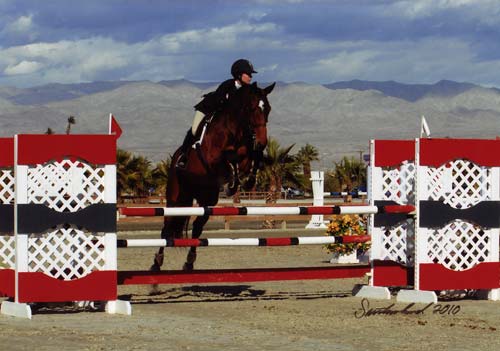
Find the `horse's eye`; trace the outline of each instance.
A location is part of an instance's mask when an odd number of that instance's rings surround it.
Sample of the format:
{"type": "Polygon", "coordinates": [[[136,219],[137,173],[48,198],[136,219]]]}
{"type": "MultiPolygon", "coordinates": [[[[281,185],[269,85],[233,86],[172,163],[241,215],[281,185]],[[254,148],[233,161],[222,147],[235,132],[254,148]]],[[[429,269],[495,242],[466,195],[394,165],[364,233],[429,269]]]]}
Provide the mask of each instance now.
{"type": "Polygon", "coordinates": [[[261,110],[264,111],[264,101],[262,100],[260,100],[258,105],[261,110]]]}

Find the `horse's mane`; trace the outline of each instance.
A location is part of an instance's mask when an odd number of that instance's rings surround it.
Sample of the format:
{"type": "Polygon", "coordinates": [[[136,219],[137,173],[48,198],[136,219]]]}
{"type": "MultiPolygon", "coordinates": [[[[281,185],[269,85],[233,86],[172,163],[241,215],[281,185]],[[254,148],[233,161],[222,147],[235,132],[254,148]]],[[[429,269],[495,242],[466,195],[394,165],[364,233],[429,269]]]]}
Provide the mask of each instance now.
{"type": "Polygon", "coordinates": [[[239,112],[239,110],[243,109],[248,102],[248,96],[251,94],[257,94],[260,90],[257,85],[257,82],[249,85],[244,85],[233,94],[227,102],[226,107],[228,111],[235,112],[239,112]]]}

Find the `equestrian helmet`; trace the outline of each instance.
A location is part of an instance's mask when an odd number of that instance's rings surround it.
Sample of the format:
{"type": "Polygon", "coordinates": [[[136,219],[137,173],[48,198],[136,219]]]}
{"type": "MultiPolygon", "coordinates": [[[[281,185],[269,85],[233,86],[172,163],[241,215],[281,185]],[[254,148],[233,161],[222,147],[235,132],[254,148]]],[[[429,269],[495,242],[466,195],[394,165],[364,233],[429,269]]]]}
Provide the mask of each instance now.
{"type": "Polygon", "coordinates": [[[236,79],[239,79],[244,73],[250,76],[253,74],[251,73],[257,73],[254,69],[253,65],[252,64],[249,60],[244,59],[240,59],[236,61],[235,61],[231,67],[231,72],[232,76],[236,79]]]}

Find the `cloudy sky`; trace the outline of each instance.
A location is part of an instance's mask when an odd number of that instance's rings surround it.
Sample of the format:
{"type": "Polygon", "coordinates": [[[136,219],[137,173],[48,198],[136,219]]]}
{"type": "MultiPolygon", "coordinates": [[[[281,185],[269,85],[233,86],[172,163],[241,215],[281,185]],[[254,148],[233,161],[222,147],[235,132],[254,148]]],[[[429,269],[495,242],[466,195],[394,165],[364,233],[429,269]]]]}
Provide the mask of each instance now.
{"type": "Polygon", "coordinates": [[[256,81],[300,81],[322,84],[351,79],[375,80],[393,80],[406,83],[433,83],[443,79],[471,82],[487,86],[500,86],[500,1],[496,0],[276,0],[198,0],[158,1],[148,0],[87,0],[83,1],[51,0],[0,0],[0,85],[24,87],[54,82],[71,83],[105,80],[159,80],[185,79],[202,82],[220,81],[229,77],[229,66],[239,57],[249,58],[259,72],[256,81]]]}

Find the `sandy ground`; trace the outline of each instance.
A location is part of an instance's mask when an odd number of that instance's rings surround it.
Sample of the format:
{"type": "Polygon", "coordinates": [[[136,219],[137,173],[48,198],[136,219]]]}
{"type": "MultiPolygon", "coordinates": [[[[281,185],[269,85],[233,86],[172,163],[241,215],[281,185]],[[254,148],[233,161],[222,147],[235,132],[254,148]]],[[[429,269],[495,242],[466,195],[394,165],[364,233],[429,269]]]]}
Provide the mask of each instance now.
{"type": "MultiPolygon", "coordinates": [[[[35,312],[32,320],[24,320],[0,315],[0,350],[279,350],[500,350],[500,302],[482,301],[469,298],[441,301],[439,305],[409,305],[387,300],[363,300],[352,296],[352,289],[356,284],[368,282],[366,278],[355,279],[277,282],[221,285],[162,285],[158,295],[151,295],[148,286],[119,286],[120,298],[132,301],[133,316],[109,315],[103,312],[77,311],[65,308],[57,309],[41,309],[35,312]],[[389,309],[393,313],[366,315],[368,308],[389,309]],[[424,309],[421,313],[401,313],[406,307],[408,312],[424,309]]],[[[200,248],[196,268],[294,267],[328,265],[329,255],[319,246],[302,247],[200,248]]],[[[154,249],[119,249],[119,270],[146,270],[152,262],[154,249]]],[[[165,268],[179,269],[184,261],[186,249],[170,249],[165,268]]],[[[291,236],[301,234],[292,230],[287,232],[273,231],[253,233],[238,230],[233,236],[291,236]]],[[[157,237],[158,231],[119,232],[119,238],[136,238],[157,237]]],[[[207,235],[224,237],[231,236],[222,231],[210,231],[207,235]]]]}

